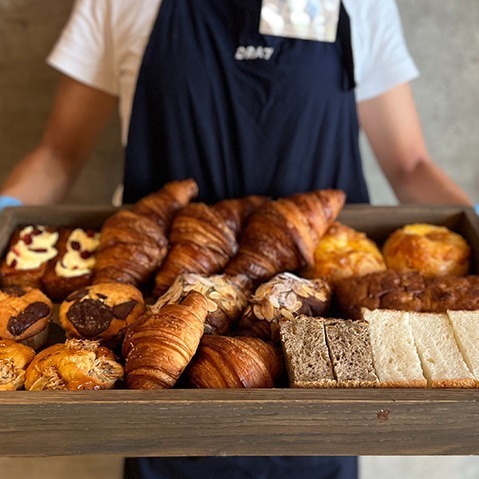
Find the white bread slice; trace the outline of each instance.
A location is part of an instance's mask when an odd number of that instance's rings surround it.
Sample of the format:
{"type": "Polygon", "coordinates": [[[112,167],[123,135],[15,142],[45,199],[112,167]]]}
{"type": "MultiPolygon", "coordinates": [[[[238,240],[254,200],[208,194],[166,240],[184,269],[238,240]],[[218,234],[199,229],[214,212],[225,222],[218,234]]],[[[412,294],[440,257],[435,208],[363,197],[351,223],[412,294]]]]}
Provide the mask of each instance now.
{"type": "Polygon", "coordinates": [[[339,319],[335,320],[331,319],[326,319],[325,326],[326,339],[335,376],[339,387],[375,387],[379,386],[379,381],[374,370],[369,333],[369,324],[365,321],[355,321],[339,319]]]}
{"type": "Polygon", "coordinates": [[[476,381],[476,387],[479,386],[479,311],[452,311],[446,311],[453,329],[455,338],[461,352],[468,367],[475,377],[476,381]]]}
{"type": "Polygon", "coordinates": [[[335,387],[337,383],[334,377],[333,370],[326,342],[324,328],[324,320],[320,318],[309,317],[301,314],[293,319],[283,319],[279,321],[281,343],[284,354],[290,386],[300,388],[324,388],[335,387]]]}
{"type": "Polygon", "coordinates": [[[421,313],[412,312],[406,313],[409,317],[409,321],[424,372],[428,381],[428,385],[434,388],[469,388],[475,386],[475,379],[465,362],[456,342],[452,327],[446,314],[434,313],[421,313]]]}
{"type": "Polygon", "coordinates": [[[407,316],[403,312],[394,310],[370,310],[362,308],[362,317],[369,323],[371,345],[375,370],[380,382],[380,387],[427,387],[427,381],[423,373],[420,360],[416,349],[412,332],[407,316]]]}

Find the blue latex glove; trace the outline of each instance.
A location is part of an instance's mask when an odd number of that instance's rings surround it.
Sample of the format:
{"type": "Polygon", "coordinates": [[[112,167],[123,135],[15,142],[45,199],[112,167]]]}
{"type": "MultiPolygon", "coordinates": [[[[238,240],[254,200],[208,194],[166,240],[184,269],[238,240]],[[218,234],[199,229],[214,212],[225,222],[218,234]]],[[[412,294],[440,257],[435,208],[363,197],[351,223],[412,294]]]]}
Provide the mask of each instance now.
{"type": "Polygon", "coordinates": [[[475,210],[478,215],[479,215],[479,204],[476,204],[474,207],[475,210]]]}
{"type": "Polygon", "coordinates": [[[19,200],[13,197],[4,195],[0,195],[0,213],[4,208],[8,207],[17,206],[21,206],[22,202],[19,200]]]}

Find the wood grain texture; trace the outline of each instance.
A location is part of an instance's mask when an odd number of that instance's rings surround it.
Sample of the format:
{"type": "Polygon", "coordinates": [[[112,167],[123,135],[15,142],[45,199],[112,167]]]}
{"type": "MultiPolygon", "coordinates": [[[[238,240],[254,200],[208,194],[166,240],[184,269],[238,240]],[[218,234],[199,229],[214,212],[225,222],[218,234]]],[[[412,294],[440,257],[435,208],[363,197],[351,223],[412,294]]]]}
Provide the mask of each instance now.
{"type": "Polygon", "coordinates": [[[2,394],[0,402],[0,450],[3,455],[17,456],[79,455],[96,454],[145,456],[208,455],[437,455],[479,454],[479,439],[478,390],[305,390],[283,389],[279,390],[224,390],[105,391],[87,392],[15,392],[2,394]]]}
{"type": "MultiPolygon", "coordinates": [[[[120,456],[293,455],[458,455],[479,454],[479,390],[385,389],[344,389],[182,390],[156,391],[99,391],[1,392],[0,397],[0,455],[11,456],[114,455],[120,456]]],[[[370,207],[358,205],[344,207],[338,220],[365,233],[380,244],[393,229],[414,222],[427,222],[444,225],[462,234],[472,246],[474,271],[477,275],[479,252],[479,220],[472,209],[460,207],[370,207]]],[[[0,216],[0,252],[4,248],[15,225],[31,223],[99,227],[104,219],[116,210],[106,207],[79,207],[58,206],[9,209],[0,216]]]]}

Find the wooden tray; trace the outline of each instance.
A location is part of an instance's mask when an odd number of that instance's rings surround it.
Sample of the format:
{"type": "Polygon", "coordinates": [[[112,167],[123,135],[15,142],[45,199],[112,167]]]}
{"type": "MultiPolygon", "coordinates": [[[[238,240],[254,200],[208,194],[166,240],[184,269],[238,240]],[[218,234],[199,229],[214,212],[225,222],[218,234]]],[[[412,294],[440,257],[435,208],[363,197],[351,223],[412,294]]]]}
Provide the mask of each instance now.
{"type": "MultiPolygon", "coordinates": [[[[94,455],[101,454],[128,456],[318,455],[460,455],[479,454],[479,390],[387,389],[356,389],[302,390],[298,389],[202,390],[177,389],[153,391],[38,391],[0,392],[0,454],[10,456],[94,455]]],[[[391,231],[407,223],[424,222],[444,225],[462,234],[473,248],[473,271],[477,273],[479,268],[479,221],[472,208],[452,207],[391,207],[347,206],[340,215],[340,221],[365,232],[380,245],[391,231]]],[[[57,206],[53,207],[24,207],[7,209],[0,217],[0,253],[4,249],[15,226],[29,223],[98,227],[115,210],[111,208],[57,206]]]]}

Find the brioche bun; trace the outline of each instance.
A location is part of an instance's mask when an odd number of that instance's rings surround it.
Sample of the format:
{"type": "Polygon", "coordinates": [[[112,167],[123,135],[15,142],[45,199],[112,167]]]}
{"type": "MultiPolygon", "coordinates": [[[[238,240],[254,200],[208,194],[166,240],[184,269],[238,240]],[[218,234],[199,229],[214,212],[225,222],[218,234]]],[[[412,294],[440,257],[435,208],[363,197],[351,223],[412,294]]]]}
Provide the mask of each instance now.
{"type": "Polygon", "coordinates": [[[25,345],[10,339],[2,339],[0,342],[0,391],[10,391],[19,389],[23,386],[25,379],[25,369],[35,356],[35,351],[31,348],[25,345]]]}
{"type": "Polygon", "coordinates": [[[405,226],[393,232],[387,239],[383,246],[383,254],[388,268],[399,272],[416,271],[427,277],[433,277],[447,275],[462,276],[467,274],[470,266],[469,262],[471,251],[469,246],[464,238],[446,227],[422,223],[418,223],[405,226]]]}
{"type": "Polygon", "coordinates": [[[362,232],[358,231],[339,222],[334,222],[319,242],[314,253],[314,263],[313,267],[303,272],[302,276],[309,278],[314,278],[323,277],[327,280],[333,283],[340,279],[355,276],[361,276],[366,274],[385,270],[386,266],[381,251],[375,243],[362,232]]]}

